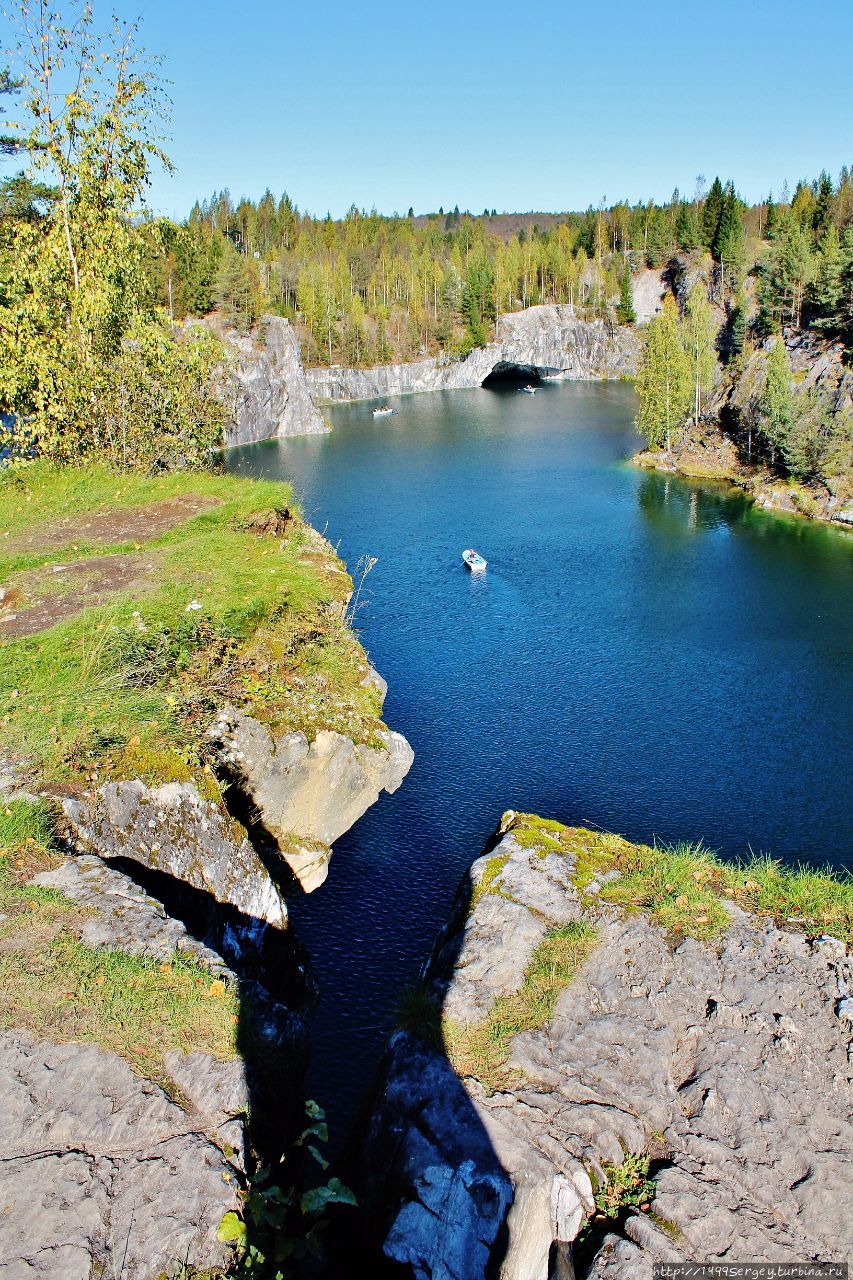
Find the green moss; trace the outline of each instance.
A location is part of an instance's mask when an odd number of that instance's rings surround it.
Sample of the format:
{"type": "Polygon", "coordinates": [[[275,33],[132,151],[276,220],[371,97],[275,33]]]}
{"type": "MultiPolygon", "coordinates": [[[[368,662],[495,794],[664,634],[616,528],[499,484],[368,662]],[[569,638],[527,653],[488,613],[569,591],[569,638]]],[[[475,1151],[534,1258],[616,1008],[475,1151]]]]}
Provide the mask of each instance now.
{"type": "Polygon", "coordinates": [[[526,970],[521,988],[517,992],[497,998],[484,1021],[474,1026],[460,1027],[446,1021],[443,1028],[446,1048],[451,1062],[459,1074],[475,1076],[489,1091],[497,1091],[508,1078],[507,1064],[512,1039],[520,1033],[543,1028],[551,1021],[558,996],[568,986],[594,946],[596,930],[585,921],[576,921],[549,931],[536,949],[526,970]]]}
{"type": "Polygon", "coordinates": [[[473,911],[478,902],[485,896],[492,894],[503,896],[499,877],[509,860],[508,855],[495,855],[487,860],[483,873],[472,891],[469,906],[469,912],[473,911]]]}

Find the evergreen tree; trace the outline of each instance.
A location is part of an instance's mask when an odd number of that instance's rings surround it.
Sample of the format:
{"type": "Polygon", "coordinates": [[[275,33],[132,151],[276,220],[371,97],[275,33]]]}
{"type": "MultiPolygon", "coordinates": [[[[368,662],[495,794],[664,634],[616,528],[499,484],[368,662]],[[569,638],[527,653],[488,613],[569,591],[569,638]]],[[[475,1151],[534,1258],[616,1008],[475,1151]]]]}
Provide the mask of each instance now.
{"type": "Polygon", "coordinates": [[[677,306],[672,296],[668,294],[662,310],[649,324],[639,366],[636,385],[639,402],[637,424],[651,448],[665,447],[669,453],[676,432],[684,423],[690,411],[693,390],[690,365],[682,341],[677,306]]]}
{"type": "Polygon", "coordinates": [[[819,240],[826,232],[832,220],[832,214],[834,191],[832,180],[827,172],[823,170],[818,181],[815,203],[812,218],[812,224],[816,236],[819,240]]]}
{"type": "MultiPolygon", "coordinates": [[[[0,98],[17,92],[20,86],[18,82],[13,79],[9,68],[0,68],[0,98]]],[[[18,154],[19,146],[19,141],[16,136],[5,132],[0,132],[0,155],[7,156],[18,154]]],[[[0,118],[5,114],[5,109],[0,105],[0,118]]]]}
{"type": "Polygon", "coordinates": [[[853,222],[846,227],[841,244],[840,288],[839,299],[837,306],[834,327],[841,336],[849,352],[853,353],[853,222]]]}
{"type": "Polygon", "coordinates": [[[765,239],[770,240],[774,239],[777,232],[777,209],[771,192],[768,196],[766,211],[765,239]]]}
{"type": "Polygon", "coordinates": [[[260,304],[258,282],[250,259],[232,248],[225,254],[217,274],[214,291],[214,298],[226,322],[244,332],[253,326],[258,317],[260,304]]]}
{"type": "Polygon", "coordinates": [[[702,218],[703,245],[707,249],[712,251],[716,242],[719,225],[723,210],[724,202],[724,192],[720,178],[716,176],[705,201],[702,218]]]}
{"type": "Polygon", "coordinates": [[[636,323],[636,314],[633,301],[633,293],[630,268],[629,262],[626,257],[620,283],[620,300],[616,310],[617,318],[620,324],[629,325],[636,323]]]}
{"type": "Polygon", "coordinates": [[[699,226],[696,212],[692,204],[686,201],[682,201],[679,207],[676,229],[676,236],[679,246],[687,252],[698,248],[700,244],[699,226]]]}
{"type": "Polygon", "coordinates": [[[744,348],[748,324],[748,311],[746,299],[742,291],[738,291],[730,311],[729,317],[727,343],[727,360],[732,360],[741,354],[744,348]]]}
{"type": "Polygon", "coordinates": [[[713,240],[712,252],[720,266],[724,293],[727,286],[738,276],[743,257],[743,225],[740,219],[740,203],[730,182],[726,188],[716,236],[713,240]]]}
{"type": "Polygon", "coordinates": [[[842,281],[843,259],[841,243],[834,223],[830,222],[820,247],[814,279],[810,293],[810,301],[819,327],[831,331],[836,327],[843,286],[842,281]]]}

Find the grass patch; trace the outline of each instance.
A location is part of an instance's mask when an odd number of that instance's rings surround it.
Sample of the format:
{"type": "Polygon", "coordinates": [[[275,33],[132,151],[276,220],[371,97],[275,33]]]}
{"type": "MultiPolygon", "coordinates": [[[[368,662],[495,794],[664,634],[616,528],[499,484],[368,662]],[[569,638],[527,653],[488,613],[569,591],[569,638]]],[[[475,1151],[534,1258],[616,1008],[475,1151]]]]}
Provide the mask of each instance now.
{"type": "MultiPolygon", "coordinates": [[[[70,472],[40,464],[0,472],[0,536],[0,576],[14,591],[20,571],[37,564],[68,563],[70,550],[16,551],[14,538],[66,517],[191,495],[216,497],[220,502],[144,544],[154,568],[142,592],[127,591],[31,637],[0,639],[0,745],[33,762],[47,781],[68,781],[82,773],[91,782],[132,773],[151,783],[192,778],[204,784],[204,732],[218,706],[230,699],[280,732],[302,730],[310,739],[326,727],[375,745],[384,726],[376,690],[361,685],[368,668],[358,640],[340,616],[351,581],[330,549],[318,549],[298,518],[289,523],[287,537],[261,536],[252,525],[253,515],[293,506],[289,485],[202,474],[120,478],[96,468],[70,472]]],[[[80,542],[72,555],[133,552],[133,545],[86,547],[80,542]]]]}
{"type": "Polygon", "coordinates": [[[596,939],[596,930],[585,921],[576,921],[549,931],[536,949],[527,968],[521,988],[514,994],[498,997],[485,1019],[475,1026],[462,1028],[446,1023],[444,1030],[446,1048],[452,1065],[459,1074],[475,1076],[490,1092],[500,1088],[507,1078],[506,1066],[513,1037],[523,1032],[541,1029],[551,1021],[558,996],[569,984],[591,951],[596,939]]]}
{"type": "Polygon", "coordinates": [[[83,944],[78,931],[88,912],[51,888],[29,885],[27,880],[53,861],[52,816],[44,805],[17,799],[0,811],[0,987],[3,992],[0,1026],[23,1028],[58,1041],[89,1041],[116,1052],[144,1074],[157,1080],[163,1074],[162,1055],[170,1049],[203,1049],[223,1059],[236,1055],[238,995],[194,962],[177,954],[167,963],[83,944]]]}
{"type": "MultiPolygon", "coordinates": [[[[40,935],[37,947],[28,946],[28,933],[45,919],[45,903],[30,899],[35,907],[25,928],[16,926],[10,936],[4,921],[0,935],[0,979],[4,992],[2,1019],[4,1027],[24,1028],[58,1041],[94,1042],[126,1059],[144,1076],[157,1080],[163,1077],[163,1055],[170,1050],[204,1050],[223,1060],[237,1055],[237,1024],[239,1003],[237,994],[193,962],[177,955],[165,963],[110,950],[88,947],[66,933],[66,921],[49,940],[40,935]]],[[[54,916],[67,912],[61,904],[48,904],[54,916]]]]}
{"type": "Polygon", "coordinates": [[[543,829],[542,820],[520,813],[511,829],[514,838],[548,853],[557,847],[576,861],[575,880],[581,891],[604,872],[619,870],[620,878],[602,885],[596,899],[631,909],[646,909],[655,922],[681,936],[709,939],[722,933],[732,917],[726,901],[732,901],[745,910],[784,923],[793,919],[811,933],[830,933],[850,945],[853,940],[853,878],[846,873],[800,866],[790,868],[768,857],[755,857],[738,862],[725,862],[701,845],[650,846],[633,843],[613,834],[550,824],[543,829]]]}

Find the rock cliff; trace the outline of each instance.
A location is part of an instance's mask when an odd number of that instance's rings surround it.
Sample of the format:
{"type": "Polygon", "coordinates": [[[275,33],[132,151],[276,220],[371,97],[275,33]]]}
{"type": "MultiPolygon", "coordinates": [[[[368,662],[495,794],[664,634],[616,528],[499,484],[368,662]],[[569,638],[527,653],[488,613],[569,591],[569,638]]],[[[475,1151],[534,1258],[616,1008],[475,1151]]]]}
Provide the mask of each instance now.
{"type": "MultiPolygon", "coordinates": [[[[0,1179],[0,1275],[38,1280],[86,1280],[113,1272],[137,1279],[171,1273],[179,1260],[190,1269],[226,1264],[231,1254],[216,1238],[223,1214],[239,1207],[248,1144],[247,1113],[263,1105],[256,1069],[241,1056],[222,1061],[206,1051],[165,1053],[159,1083],[140,1077],[120,1055],[94,1044],[62,1043],[20,1029],[0,1031],[0,1104],[4,1117],[0,1179]]],[[[197,939],[164,905],[127,875],[94,855],[77,855],[36,876],[32,883],[60,894],[85,910],[80,941],[109,955],[123,952],[168,967],[179,953],[195,962],[223,992],[239,992],[242,1022],[252,1029],[269,1060],[278,1064],[277,1092],[304,1050],[305,1022],[252,978],[238,973],[219,951],[197,939]]]]}
{"type": "Polygon", "coordinates": [[[600,902],[608,872],[593,880],[579,870],[594,833],[564,828],[569,837],[533,839],[508,815],[499,844],[474,865],[428,966],[417,1015],[390,1042],[364,1152],[363,1198],[387,1255],[418,1280],[547,1280],[561,1255],[580,1277],[650,1280],[653,1262],[770,1259],[775,1261],[840,1260],[850,1255],[853,1237],[841,1211],[851,1173],[853,1133],[848,1121],[852,965],[841,940],[782,928],[730,906],[726,930],[709,941],[670,935],[646,916],[600,902]],[[544,941],[587,926],[596,931],[585,959],[542,1017],[522,1017],[519,996],[544,941]],[[629,1159],[647,1159],[654,1186],[609,1214],[597,1196],[629,1159]],[[500,1038],[507,1042],[506,1060],[497,1073],[485,1067],[500,1038]],[[473,1030],[478,1050],[459,1060],[458,1047],[473,1030]],[[429,1008],[442,1011],[440,1029],[429,1008]]]}
{"type": "Polygon", "coordinates": [[[442,357],[432,357],[408,363],[358,370],[339,368],[313,368],[306,371],[307,385],[318,400],[350,400],[429,391],[476,388],[495,372],[516,371],[545,377],[574,379],[627,376],[635,372],[640,343],[629,328],[612,329],[602,321],[584,321],[576,318],[570,306],[544,305],[505,315],[499,320],[497,340],[459,360],[442,357]]]}
{"type": "Polygon", "coordinates": [[[301,361],[298,340],[289,322],[281,317],[267,317],[263,323],[263,344],[229,330],[225,338],[237,357],[230,391],[231,421],[226,431],[224,444],[229,447],[275,438],[327,432],[328,428],[312,399],[301,361]]]}
{"type": "Polygon", "coordinates": [[[500,317],[496,341],[473,351],[462,360],[443,356],[367,369],[303,368],[296,336],[287,319],[266,317],[263,343],[230,331],[224,336],[238,357],[230,393],[233,398],[232,420],[226,431],[226,447],[293,435],[320,433],[328,429],[314,401],[355,400],[410,393],[480,387],[491,374],[513,371],[534,376],[575,379],[630,376],[635,372],[640,342],[631,329],[611,327],[604,322],[578,320],[570,306],[542,305],[500,317]]]}

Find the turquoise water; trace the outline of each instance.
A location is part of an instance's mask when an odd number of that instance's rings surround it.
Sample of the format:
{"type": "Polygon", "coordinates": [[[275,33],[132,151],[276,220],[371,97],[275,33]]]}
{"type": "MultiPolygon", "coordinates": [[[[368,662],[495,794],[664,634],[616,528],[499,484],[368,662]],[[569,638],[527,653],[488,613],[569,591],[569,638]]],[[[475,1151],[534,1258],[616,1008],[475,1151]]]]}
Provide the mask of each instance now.
{"type": "Polygon", "coordinates": [[[637,447],[630,385],[546,384],[535,397],[504,389],[432,394],[395,400],[396,416],[375,422],[366,403],[335,407],[332,435],[256,445],[228,454],[231,470],[293,480],[309,519],[330,538],[353,569],[363,554],[377,555],[356,621],[372,660],[389,682],[386,721],[409,738],[417,759],[399,793],[384,798],[335,847],[329,879],[317,892],[293,903],[292,916],[323,988],[308,1090],[331,1108],[342,1133],[364,1093],[404,986],[415,979],[464,872],[509,806],[646,840],[700,839],[729,856],[762,850],[792,860],[852,862],[849,808],[853,536],[760,512],[730,491],[639,471],[625,461],[637,447]],[[488,573],[476,580],[461,566],[460,551],[470,545],[489,558],[488,573]]]}

